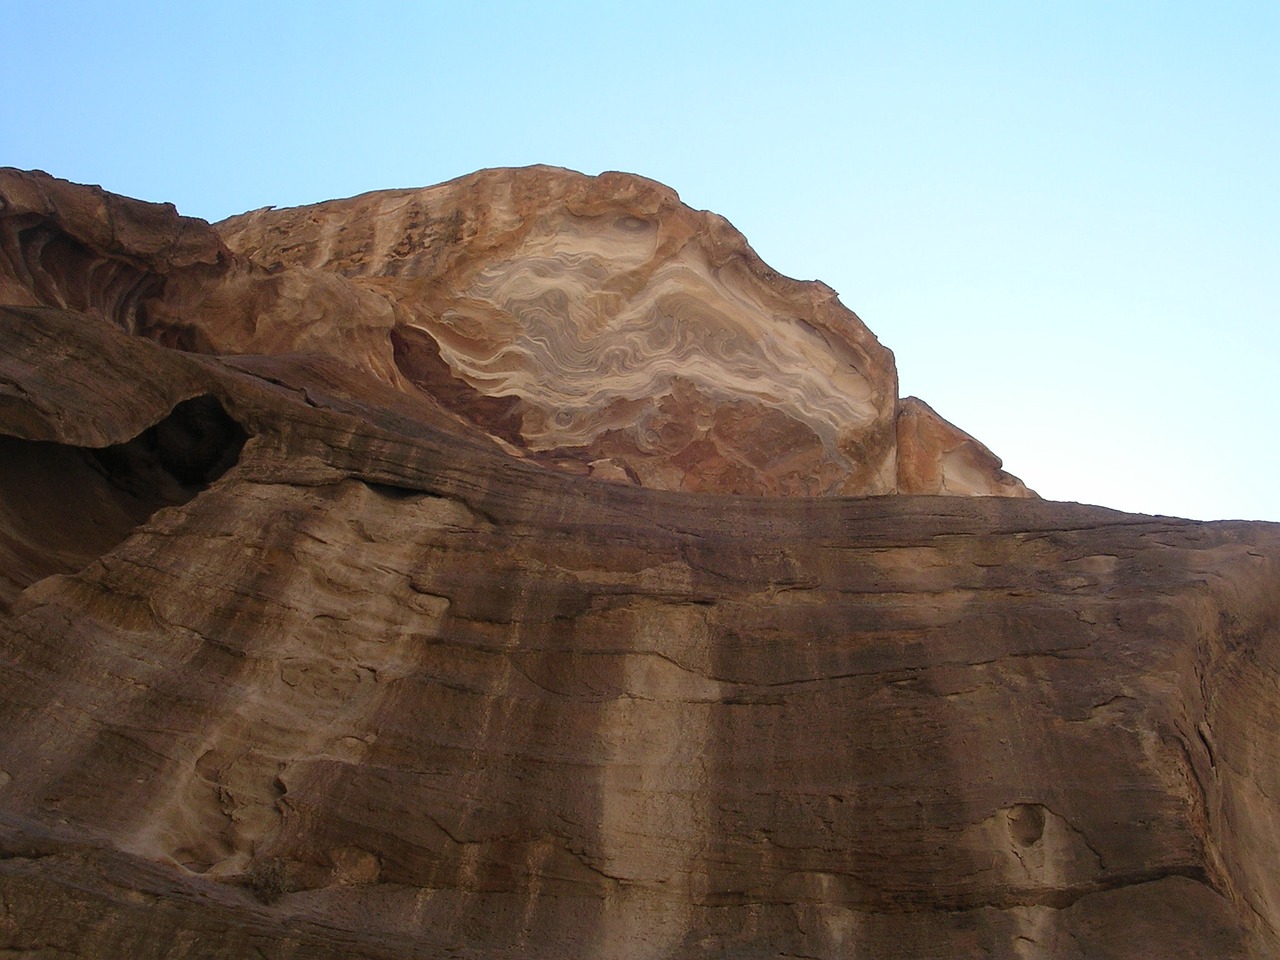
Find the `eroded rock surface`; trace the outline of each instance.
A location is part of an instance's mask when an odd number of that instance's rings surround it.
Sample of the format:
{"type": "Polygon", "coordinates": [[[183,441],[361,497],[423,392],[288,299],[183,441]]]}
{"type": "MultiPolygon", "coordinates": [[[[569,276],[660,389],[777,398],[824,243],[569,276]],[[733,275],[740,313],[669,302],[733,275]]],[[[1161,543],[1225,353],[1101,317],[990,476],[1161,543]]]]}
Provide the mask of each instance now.
{"type": "MultiPolygon", "coordinates": [[[[86,298],[78,307],[0,306],[0,730],[0,950],[37,957],[839,958],[1274,958],[1280,947],[1280,525],[1182,521],[1009,496],[753,497],[648,489],[558,470],[435,395],[388,376],[324,350],[221,356],[216,327],[185,321],[173,305],[224,283],[266,284],[307,271],[350,285],[306,259],[270,274],[228,245],[211,259],[146,265],[161,279],[124,324],[115,300],[86,298]]],[[[942,462],[941,472],[894,466],[898,486],[960,493],[985,452],[923,405],[903,403],[894,435],[942,462]]],[[[45,256],[46,294],[76,275],[65,260],[45,256]]]]}
{"type": "Polygon", "coordinates": [[[541,459],[582,463],[606,460],[648,487],[762,494],[885,493],[894,491],[896,376],[891,355],[827,287],[788,280],[769,270],[724,219],[689,209],[668,189],[637,177],[613,173],[594,178],[543,168],[486,172],[426,190],[388,192],[286,211],[256,211],[218,225],[229,246],[256,261],[338,273],[389,298],[397,308],[391,333],[399,374],[430,392],[444,379],[460,383],[450,404],[541,459]]]}
{"type": "Polygon", "coordinates": [[[141,204],[35,174],[0,172],[0,246],[8,261],[9,302],[67,306],[108,316],[129,330],[173,346],[215,354],[322,353],[404,392],[420,393],[503,444],[507,451],[569,472],[657,489],[761,495],[858,495],[920,492],[917,476],[938,478],[929,492],[1007,496],[1032,496],[985,447],[951,425],[951,444],[903,443],[893,356],[826,285],[787,279],[768,268],[724,218],[690,209],[663,185],[624,173],[590,177],[550,167],[485,171],[427,189],[387,191],[301,208],[253,211],[212,227],[155,205],[141,204]],[[968,440],[967,454],[957,460],[951,450],[968,440]]]}

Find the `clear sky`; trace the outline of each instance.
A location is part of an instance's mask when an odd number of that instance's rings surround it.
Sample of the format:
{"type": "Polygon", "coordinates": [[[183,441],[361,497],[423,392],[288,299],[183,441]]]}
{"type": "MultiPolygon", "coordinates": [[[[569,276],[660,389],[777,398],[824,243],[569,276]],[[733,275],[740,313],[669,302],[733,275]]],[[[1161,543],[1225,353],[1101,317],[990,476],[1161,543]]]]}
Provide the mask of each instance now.
{"type": "Polygon", "coordinates": [[[485,167],[547,162],[583,171],[630,170],[670,184],[690,205],[724,214],[779,272],[832,285],[897,357],[903,395],[916,394],[1003,456],[1006,466],[1044,496],[1182,517],[1280,519],[1280,2],[1090,2],[662,3],[118,2],[0,0],[7,41],[0,67],[0,164],[39,169],[214,220],[258,206],[300,204],[382,188],[428,185],[485,167]]]}

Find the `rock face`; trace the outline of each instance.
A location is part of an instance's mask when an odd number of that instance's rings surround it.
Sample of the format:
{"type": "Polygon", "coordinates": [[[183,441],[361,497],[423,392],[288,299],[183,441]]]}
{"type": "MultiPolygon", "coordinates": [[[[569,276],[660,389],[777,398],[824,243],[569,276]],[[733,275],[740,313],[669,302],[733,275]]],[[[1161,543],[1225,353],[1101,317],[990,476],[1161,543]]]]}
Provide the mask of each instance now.
{"type": "Polygon", "coordinates": [[[912,437],[942,433],[969,447],[959,461],[928,441],[903,448],[893,356],[825,284],[793,281],[769,270],[725,219],[689,209],[665,186],[623,173],[592,178],[548,167],[483,172],[429,189],[383,192],[296,209],[255,211],[211,227],[172,212],[15,170],[0,176],[6,204],[3,249],[9,261],[8,302],[76,307],[110,317],[128,330],[186,349],[219,354],[322,353],[408,393],[418,393],[502,443],[508,452],[562,469],[656,489],[764,495],[921,493],[920,476],[931,477],[941,492],[1031,497],[990,452],[921,404],[910,408],[912,437]]]}
{"type": "MultiPolygon", "coordinates": [[[[734,403],[806,426],[844,484],[876,459],[853,455],[883,443],[901,497],[755,497],[679,491],[724,476],[731,444],[667,481],[673,445],[643,450],[632,427],[540,420],[536,410],[584,391],[563,358],[593,356],[589,337],[554,344],[528,368],[533,317],[510,304],[558,285],[579,304],[617,224],[536,223],[470,280],[443,282],[445,254],[399,266],[379,244],[406,228],[355,215],[346,234],[320,209],[253,214],[212,231],[167,212],[10,174],[5,195],[6,307],[0,307],[0,923],[0,949],[36,957],[1056,958],[1276,957],[1280,945],[1280,526],[1256,523],[1198,523],[1025,498],[918,495],[980,492],[989,452],[918,402],[887,402],[877,391],[892,362],[861,328],[827,330],[822,297],[776,354],[820,336],[845,345],[823,377],[868,383],[865,394],[825,408],[801,378],[772,393],[725,358],[653,349],[653,389],[637,402],[635,423],[654,424],[667,398],[716,444],[734,403]],[[286,266],[264,255],[270,217],[316,217],[286,266]],[[612,461],[625,483],[572,473],[587,458],[612,461]],[[512,387],[484,392],[486,368],[512,387]]],[[[799,492],[775,459],[760,459],[752,491],[799,492]]],[[[697,273],[673,253],[673,292],[697,273]]],[[[640,351],[608,386],[625,392],[640,351]]],[[[415,192],[344,202],[394,205],[415,192]]]]}

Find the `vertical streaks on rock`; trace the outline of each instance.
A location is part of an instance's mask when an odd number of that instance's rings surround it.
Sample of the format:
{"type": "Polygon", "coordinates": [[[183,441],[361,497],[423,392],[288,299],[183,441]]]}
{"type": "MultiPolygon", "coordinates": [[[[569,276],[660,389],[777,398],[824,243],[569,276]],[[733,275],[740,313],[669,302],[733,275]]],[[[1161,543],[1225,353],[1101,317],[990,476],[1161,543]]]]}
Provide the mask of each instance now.
{"type": "Polygon", "coordinates": [[[621,881],[603,905],[599,954],[657,958],[668,956],[694,931],[694,903],[707,889],[705,858],[709,845],[708,762],[715,705],[721,698],[720,684],[683,664],[688,649],[709,641],[706,613],[698,605],[638,604],[621,617],[631,629],[618,635],[629,639],[619,693],[606,705],[598,733],[605,752],[600,785],[600,840],[605,872],[621,881]]]}
{"type": "MultiPolygon", "coordinates": [[[[241,254],[185,270],[138,258],[139,270],[165,276],[163,295],[135,307],[136,325],[52,307],[0,307],[0,563],[6,591],[0,634],[0,951],[70,956],[629,957],[1126,958],[1178,955],[1262,959],[1280,953],[1276,712],[1280,530],[1269,524],[1203,524],[1023,498],[990,454],[921,405],[883,390],[892,362],[823,288],[772,277],[724,221],[683,209],[663,187],[620,175],[593,179],[540,170],[492,172],[430,190],[377,195],[225,225],[241,254]],[[1012,496],[740,497],[723,490],[787,493],[892,487],[949,494],[982,492],[983,476],[1012,496]],[[261,355],[190,354],[124,331],[178,330],[187,323],[212,351],[257,345],[261,355]],[[784,354],[811,367],[793,376],[763,371],[784,354]],[[574,360],[560,379],[531,372],[550,358],[574,360]],[[585,371],[604,364],[612,373],[593,394],[585,371]],[[605,426],[577,415],[598,402],[605,426]]],[[[80,274],[43,268],[55,288],[80,274]]]]}

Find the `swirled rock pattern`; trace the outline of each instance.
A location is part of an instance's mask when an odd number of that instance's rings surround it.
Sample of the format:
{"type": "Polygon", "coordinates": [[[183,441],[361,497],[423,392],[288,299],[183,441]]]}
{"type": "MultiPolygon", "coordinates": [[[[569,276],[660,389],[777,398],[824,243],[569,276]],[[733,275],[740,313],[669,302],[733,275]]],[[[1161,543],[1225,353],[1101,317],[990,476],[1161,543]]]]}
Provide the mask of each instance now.
{"type": "MultiPolygon", "coordinates": [[[[0,953],[58,958],[580,958],[827,957],[1127,960],[1173,956],[1265,959],[1280,948],[1280,524],[1181,521],[981,492],[986,450],[915,400],[892,404],[895,497],[767,497],[657,489],[661,460],[636,461],[639,433],[564,422],[587,447],[538,447],[537,391],[579,388],[528,377],[537,349],[520,329],[483,347],[444,334],[505,321],[542,271],[579,300],[590,286],[535,226],[445,284],[454,252],[414,241],[396,271],[383,262],[402,234],[298,228],[292,265],[160,208],[39,197],[52,181],[22,174],[38,200],[6,194],[8,305],[0,305],[0,858],[0,953]],[[465,378],[487,368],[524,392],[487,394],[465,378]],[[131,254],[128,230],[152,217],[168,232],[131,254]]],[[[681,357],[670,395],[713,418],[753,402],[787,420],[812,416],[814,445],[859,463],[849,421],[863,399],[824,408],[806,379],[753,400],[718,398],[713,384],[756,361],[714,374],[681,357]]],[[[819,288],[812,318],[751,356],[781,357],[819,336],[845,344],[837,377],[873,378],[875,343],[827,331],[819,288]]],[[[732,311],[704,290],[711,329],[732,311]]],[[[554,348],[591,354],[593,339],[577,333],[554,348]]],[[[623,381],[640,367],[640,348],[617,367],[623,381]]],[[[455,229],[422,219],[424,238],[455,229]]],[[[688,251],[655,271],[686,269],[688,251]]]]}
{"type": "Polygon", "coordinates": [[[690,209],[663,185],[624,173],[589,177],[549,167],[486,171],[425,190],[388,191],[291,210],[258,210],[210,227],[172,212],[31,174],[0,172],[0,248],[7,262],[9,302],[73,307],[110,317],[126,329],[186,349],[223,354],[322,353],[408,393],[420,393],[501,443],[508,452],[568,471],[658,489],[765,495],[862,495],[925,491],[974,495],[1031,496],[986,448],[923,407],[906,408],[912,437],[941,432],[955,437],[946,450],[931,442],[903,444],[894,357],[825,284],[785,279],[767,267],[723,217],[690,209]],[[968,452],[959,460],[949,452],[962,443],[968,452]]]}
{"type": "Polygon", "coordinates": [[[290,211],[256,211],[218,226],[230,246],[256,261],[338,272],[395,300],[398,316],[392,333],[400,373],[428,390],[451,378],[471,389],[454,391],[457,405],[513,444],[551,462],[591,463],[648,487],[764,494],[887,493],[896,490],[895,379],[892,357],[825,286],[787,280],[768,270],[724,219],[685,208],[672,191],[647,180],[616,174],[594,178],[537,168],[483,173],[424,191],[384,193],[290,211]],[[501,399],[480,414],[482,399],[501,399]]]}

